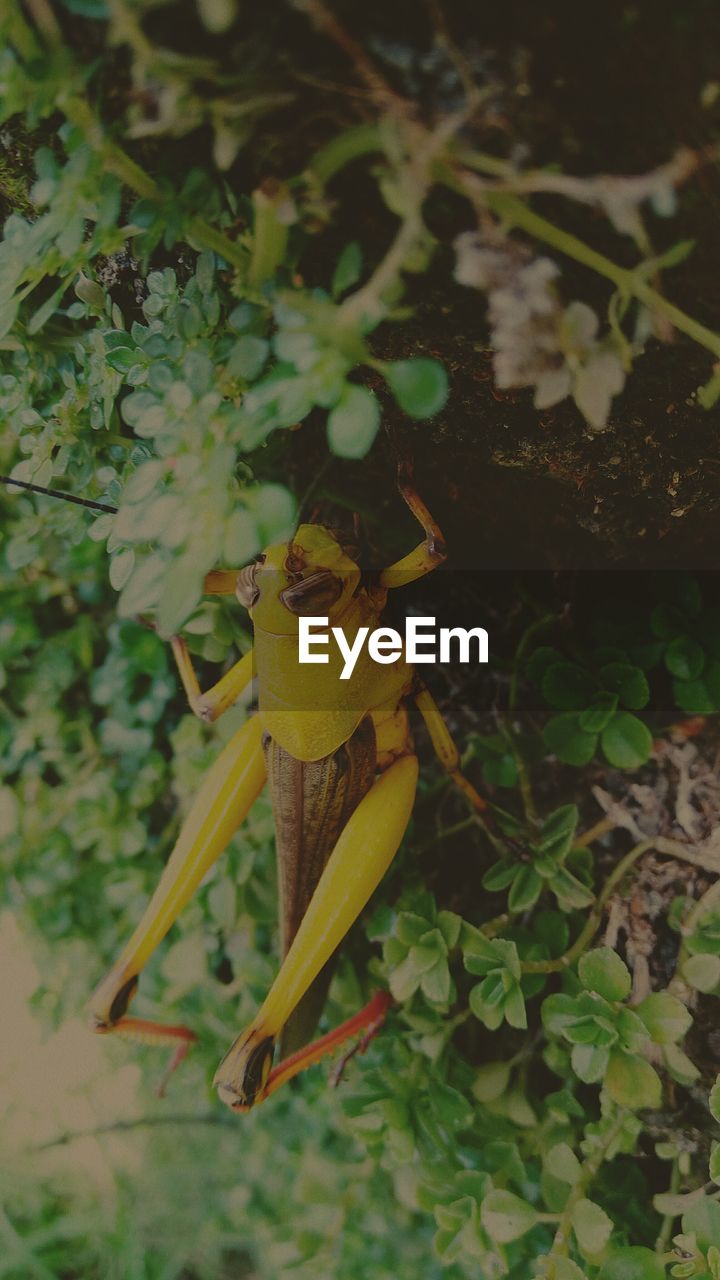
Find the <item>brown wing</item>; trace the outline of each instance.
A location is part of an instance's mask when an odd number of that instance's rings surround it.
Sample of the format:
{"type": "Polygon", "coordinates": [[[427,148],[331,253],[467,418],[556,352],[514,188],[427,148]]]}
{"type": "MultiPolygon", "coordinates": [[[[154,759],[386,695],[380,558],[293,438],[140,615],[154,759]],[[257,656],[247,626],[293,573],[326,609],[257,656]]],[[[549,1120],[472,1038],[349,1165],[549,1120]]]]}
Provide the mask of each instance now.
{"type": "MultiPolygon", "coordinates": [[[[369,715],[362,722],[351,737],[331,755],[314,762],[302,762],[290,755],[267,734],[263,742],[275,821],[280,905],[281,955],[286,955],[338,837],[361,799],[373,784],[376,767],[375,730],[369,715]]],[[[332,959],[324,968],[294,1012],[283,1033],[281,1050],[283,1057],[305,1044],[312,1035],[322,1010],[334,964],[332,959]]]]}

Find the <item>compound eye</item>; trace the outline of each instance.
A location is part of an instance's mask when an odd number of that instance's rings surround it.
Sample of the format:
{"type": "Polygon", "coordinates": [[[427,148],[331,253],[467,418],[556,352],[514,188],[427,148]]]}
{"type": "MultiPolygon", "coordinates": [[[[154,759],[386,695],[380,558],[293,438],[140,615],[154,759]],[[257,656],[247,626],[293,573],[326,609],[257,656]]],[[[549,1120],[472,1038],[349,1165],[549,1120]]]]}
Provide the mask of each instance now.
{"type": "Polygon", "coordinates": [[[297,616],[321,616],[341,598],[343,590],[343,581],[329,570],[320,570],[292,584],[280,593],[280,600],[289,611],[297,616]]]}
{"type": "Polygon", "coordinates": [[[256,580],[257,562],[242,568],[238,575],[236,585],[236,597],[245,608],[251,609],[258,599],[259,591],[256,580]]]}

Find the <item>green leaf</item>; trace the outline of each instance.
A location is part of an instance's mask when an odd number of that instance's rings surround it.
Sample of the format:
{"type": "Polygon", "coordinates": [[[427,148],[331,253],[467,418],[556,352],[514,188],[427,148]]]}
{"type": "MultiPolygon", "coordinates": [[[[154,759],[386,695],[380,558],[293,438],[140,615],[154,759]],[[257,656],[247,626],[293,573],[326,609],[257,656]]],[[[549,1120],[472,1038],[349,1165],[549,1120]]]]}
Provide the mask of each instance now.
{"type": "Polygon", "coordinates": [[[128,581],[125,585],[118,602],[118,611],[121,617],[130,617],[155,607],[165,575],[167,566],[159,555],[150,555],[136,565],[128,581]]]}
{"type": "Polygon", "coordinates": [[[20,807],[14,793],[7,787],[1,786],[0,791],[0,839],[5,840],[15,834],[19,828],[20,807]]]}
{"type": "Polygon", "coordinates": [[[251,382],[257,378],[265,364],[269,353],[269,343],[263,338],[250,334],[245,334],[234,343],[228,358],[227,370],[231,377],[238,378],[251,382]]]}
{"type": "Polygon", "coordinates": [[[623,1001],[630,993],[632,982],[630,972],[618,954],[610,947],[600,947],[586,953],[580,958],[578,969],[580,980],[586,990],[593,991],[609,1001],[623,1001]]]}
{"type": "Polygon", "coordinates": [[[517,766],[513,757],[510,753],[506,753],[501,756],[494,756],[485,760],[482,767],[483,780],[490,785],[505,788],[512,789],[517,786],[518,779],[517,766]]]}
{"type": "Polygon", "coordinates": [[[450,999],[451,991],[451,980],[446,960],[439,958],[430,970],[423,974],[420,984],[421,989],[426,998],[432,1003],[446,1005],[450,999]]]}
{"type": "Polygon", "coordinates": [[[347,383],[337,403],[329,413],[327,425],[328,442],[331,450],[337,456],[347,458],[362,458],[367,454],[374,440],[380,425],[380,406],[374,394],[366,388],[347,383]]]}
{"type": "Polygon", "coordinates": [[[247,507],[254,515],[257,523],[261,546],[268,546],[289,537],[294,529],[297,515],[294,497],[284,485],[269,483],[265,483],[244,492],[244,496],[247,507]]]}
{"type": "Polygon", "coordinates": [[[213,387],[215,376],[215,371],[213,363],[207,355],[202,351],[195,349],[188,352],[183,363],[184,374],[187,384],[195,398],[199,400],[203,396],[213,387]]]}
{"type": "Polygon", "coordinates": [[[643,1058],[618,1051],[612,1051],[604,1082],[608,1094],[618,1105],[632,1109],[648,1108],[657,1109],[661,1106],[662,1094],[661,1082],[654,1068],[643,1058]]]}
{"type": "Polygon", "coordinates": [[[700,1071],[688,1056],[675,1044],[664,1044],[662,1052],[665,1068],[674,1080],[686,1086],[695,1082],[700,1077],[700,1071]]]}
{"type": "Polygon", "coordinates": [[[558,861],[563,861],[572,846],[579,819],[579,811],[576,804],[568,804],[560,807],[551,813],[543,823],[537,843],[538,849],[544,854],[558,861]]]}
{"type": "Polygon", "coordinates": [[[117,553],[111,560],[109,570],[109,577],[111,585],[116,591],[120,591],[128,580],[133,570],[135,562],[135,552],[131,549],[124,549],[117,553]]]}
{"type": "Polygon", "coordinates": [[[515,914],[525,911],[535,903],[540,895],[542,884],[541,878],[532,866],[522,866],[515,877],[508,898],[508,909],[515,914]]]}
{"type": "Polygon", "coordinates": [[[616,694],[623,705],[632,710],[637,710],[643,708],[649,700],[649,688],[646,676],[640,668],[626,663],[616,662],[605,665],[600,672],[600,680],[604,688],[608,691],[616,694]]]}
{"type": "Polygon", "coordinates": [[[502,1061],[484,1064],[477,1069],[472,1088],[473,1094],[479,1101],[485,1103],[493,1101],[505,1094],[510,1080],[511,1064],[502,1061]]]}
{"type": "Polygon", "coordinates": [[[601,693],[593,701],[580,715],[579,722],[581,728],[588,732],[598,733],[605,728],[617,709],[618,703],[618,695],[610,693],[601,693]]]}
{"type": "Polygon", "coordinates": [[[604,1263],[597,1280],[666,1280],[666,1269],[659,1256],[649,1249],[641,1246],[630,1246],[615,1250],[604,1263]]]}
{"type": "Polygon", "coordinates": [[[691,986],[704,993],[713,993],[720,983],[720,956],[711,954],[697,954],[686,959],[682,966],[682,975],[691,986]]]}
{"type": "Polygon", "coordinates": [[[423,419],[431,417],[440,411],[446,403],[448,391],[448,384],[446,370],[438,361],[425,357],[416,357],[388,364],[385,368],[385,377],[401,409],[412,418],[423,419]]]}
{"type": "Polygon", "coordinates": [[[650,995],[635,1008],[635,1012],[642,1020],[654,1042],[660,1044],[673,1044],[682,1039],[692,1024],[692,1017],[685,1005],[667,991],[662,991],[650,995]]]}
{"type": "Polygon", "coordinates": [[[389,976],[390,989],[393,996],[399,1003],[403,1003],[410,999],[417,990],[420,984],[421,976],[408,955],[397,967],[392,970],[389,976]]]}
{"type": "Polygon", "coordinates": [[[552,665],[547,669],[542,679],[541,690],[544,697],[550,705],[560,710],[575,711],[582,709],[592,697],[596,689],[595,681],[583,668],[576,664],[568,662],[560,662],[552,665]]]}
{"type": "Polygon", "coordinates": [[[691,680],[673,680],[673,692],[677,704],[687,715],[708,715],[720,710],[720,661],[713,659],[707,661],[701,676],[691,680]]]}
{"type": "Polygon", "coordinates": [[[658,256],[657,260],[657,265],[660,270],[664,270],[668,268],[673,268],[683,263],[694,250],[696,242],[694,239],[687,239],[678,242],[658,256]]]}
{"type": "Polygon", "coordinates": [[[171,564],[164,575],[158,609],[158,631],[162,638],[168,638],[177,632],[199,603],[202,597],[204,574],[197,564],[195,555],[182,555],[171,564]]]}
{"type": "Polygon", "coordinates": [[[363,258],[361,247],[357,241],[352,241],[345,246],[339,258],[333,276],[331,286],[331,294],[334,299],[338,299],[358,281],[362,272],[363,258]]]}
{"type": "Polygon", "coordinates": [[[485,1197],[481,1205],[480,1214],[481,1222],[491,1239],[500,1244],[508,1243],[524,1235],[537,1224],[537,1212],[528,1202],[508,1191],[502,1190],[492,1190],[485,1197]]]}
{"type": "Polygon", "coordinates": [[[581,1198],[574,1205],[572,1211],[572,1224],[580,1248],[585,1255],[593,1256],[598,1254],[605,1248],[613,1229],[612,1221],[599,1205],[586,1198],[581,1198]]]}
{"type": "Polygon", "coordinates": [[[571,1063],[573,1070],[580,1080],[587,1084],[597,1083],[603,1080],[607,1070],[609,1058],[609,1051],[607,1047],[601,1047],[591,1044],[575,1044],[572,1049],[571,1056],[571,1063]]]}
{"type": "Polygon", "coordinates": [[[720,1074],[716,1079],[716,1081],[709,1094],[709,1108],[714,1119],[720,1123],[720,1074]]]}
{"type": "Polygon", "coordinates": [[[652,736],[646,725],[635,716],[628,712],[621,711],[616,713],[601,734],[601,745],[608,762],[618,768],[633,769],[638,768],[649,759],[652,749],[652,736]]]}
{"type": "Polygon", "coordinates": [[[520,1030],[526,1030],[528,1025],[524,998],[520,985],[511,987],[504,1000],[504,1015],[507,1022],[510,1026],[520,1030]]]}
{"type": "Polygon", "coordinates": [[[513,882],[517,873],[517,864],[512,858],[502,858],[485,872],[482,879],[482,886],[492,893],[500,892],[509,887],[513,882]]]}
{"type": "Polygon", "coordinates": [[[565,1142],[560,1142],[553,1146],[548,1152],[545,1158],[545,1168],[552,1176],[569,1185],[575,1185],[580,1179],[582,1175],[582,1170],[580,1162],[570,1146],[565,1142]]]}
{"type": "Polygon", "coordinates": [[[554,1260],[555,1273],[554,1280],[588,1280],[586,1275],[575,1262],[568,1258],[563,1257],[559,1257],[554,1260]]]}
{"type": "Polygon", "coordinates": [[[580,718],[577,712],[565,712],[549,720],[543,729],[543,736],[548,749],[556,755],[562,762],[579,766],[588,764],[594,756],[598,739],[597,734],[585,732],[580,724],[580,718]]]}
{"type": "Polygon", "coordinates": [[[462,924],[462,917],[452,911],[442,910],[438,912],[436,924],[443,938],[448,949],[452,949],[458,945],[462,924]]]}
{"type": "Polygon", "coordinates": [[[712,1246],[720,1248],[720,1206],[715,1200],[705,1197],[692,1204],[682,1217],[682,1224],[683,1232],[696,1235],[698,1244],[702,1250],[706,1251],[712,1246]]]}
{"type": "Polygon", "coordinates": [[[252,327],[262,316],[262,312],[260,308],[254,304],[247,302],[242,302],[232,310],[229,316],[228,321],[229,326],[237,332],[242,332],[252,327]]]}
{"type": "Polygon", "coordinates": [[[86,304],[95,314],[102,315],[105,307],[106,295],[100,284],[87,277],[81,271],[75,284],[74,289],[76,297],[86,304]]]}
{"type": "Polygon", "coordinates": [[[561,908],[565,911],[580,909],[589,905],[594,899],[594,895],[591,889],[584,884],[565,867],[561,867],[551,878],[549,884],[550,889],[555,895],[561,908]]]}
{"type": "Polygon", "coordinates": [[[223,543],[223,553],[227,563],[239,567],[249,563],[260,550],[260,540],[256,517],[249,511],[242,507],[237,507],[231,514],[226,522],[223,543]]]}
{"type": "Polygon", "coordinates": [[[548,668],[562,659],[561,653],[552,646],[540,646],[531,653],[526,665],[526,674],[531,683],[539,687],[548,668]]]}
{"type": "Polygon", "coordinates": [[[106,353],[106,363],[115,371],[121,373],[126,373],[137,363],[138,357],[137,349],[124,346],[113,348],[106,353]]]}
{"type": "Polygon", "coordinates": [[[701,643],[688,636],[680,636],[670,642],[665,652],[665,664],[669,672],[680,680],[694,680],[702,673],[705,663],[705,655],[701,643]]]}

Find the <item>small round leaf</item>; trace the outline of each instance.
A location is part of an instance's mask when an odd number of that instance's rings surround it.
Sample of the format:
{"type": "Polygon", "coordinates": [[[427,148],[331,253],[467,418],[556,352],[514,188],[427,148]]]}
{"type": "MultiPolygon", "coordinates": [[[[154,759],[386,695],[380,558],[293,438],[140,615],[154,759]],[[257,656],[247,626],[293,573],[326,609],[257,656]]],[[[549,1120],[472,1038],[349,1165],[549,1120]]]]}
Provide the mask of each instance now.
{"type": "Polygon", "coordinates": [[[649,1249],[641,1246],[631,1246],[615,1250],[605,1262],[597,1280],[665,1280],[666,1274],[665,1266],[658,1255],[649,1249]]]}
{"type": "Polygon", "coordinates": [[[598,738],[597,734],[585,732],[580,725],[578,712],[566,712],[552,718],[545,726],[543,734],[546,745],[562,762],[579,766],[588,764],[594,756],[598,738]]]}
{"type": "Polygon", "coordinates": [[[631,976],[627,967],[617,953],[609,947],[601,947],[592,950],[583,955],[579,962],[578,969],[580,980],[585,989],[596,993],[609,1001],[623,1001],[631,992],[631,976]]]}
{"type": "Polygon", "coordinates": [[[604,1082],[608,1094],[618,1105],[632,1109],[648,1108],[657,1109],[661,1104],[662,1095],[661,1082],[655,1070],[644,1058],[614,1050],[611,1054],[604,1082]]]}
{"type": "Polygon", "coordinates": [[[331,450],[336,456],[348,458],[362,458],[367,454],[374,440],[380,425],[380,406],[374,394],[366,388],[347,383],[337,403],[329,414],[327,426],[328,442],[331,450]]]}
{"type": "Polygon", "coordinates": [[[652,752],[652,735],[646,725],[630,712],[621,711],[616,713],[603,731],[601,737],[602,748],[609,763],[618,768],[634,769],[646,762],[652,752]]]}
{"type": "Polygon", "coordinates": [[[395,362],[388,365],[385,370],[385,376],[400,408],[411,417],[419,419],[430,418],[441,410],[446,403],[448,391],[448,383],[446,371],[438,361],[425,357],[417,357],[395,362]]]}
{"type": "Polygon", "coordinates": [[[502,1190],[492,1190],[484,1198],[480,1211],[481,1222],[491,1239],[501,1244],[509,1243],[527,1233],[537,1223],[537,1213],[531,1204],[508,1191],[502,1190]]]}
{"type": "Polygon", "coordinates": [[[680,636],[670,642],[665,652],[665,664],[668,670],[672,675],[681,680],[694,680],[702,673],[705,663],[705,653],[699,642],[688,636],[680,636]]]}

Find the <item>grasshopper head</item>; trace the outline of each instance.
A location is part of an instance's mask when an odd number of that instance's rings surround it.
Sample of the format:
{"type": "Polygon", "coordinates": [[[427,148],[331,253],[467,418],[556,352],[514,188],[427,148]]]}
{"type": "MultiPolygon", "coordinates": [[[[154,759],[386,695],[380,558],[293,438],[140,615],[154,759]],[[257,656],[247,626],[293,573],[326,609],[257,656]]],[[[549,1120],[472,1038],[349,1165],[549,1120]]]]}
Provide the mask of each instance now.
{"type": "Polygon", "coordinates": [[[273,634],[292,634],[298,631],[297,619],[302,616],[327,616],[331,624],[342,616],[360,581],[360,569],[357,563],[347,554],[331,531],[318,524],[300,525],[291,541],[272,546],[252,565],[241,571],[237,586],[238,599],[249,609],[256,625],[273,634]]]}

